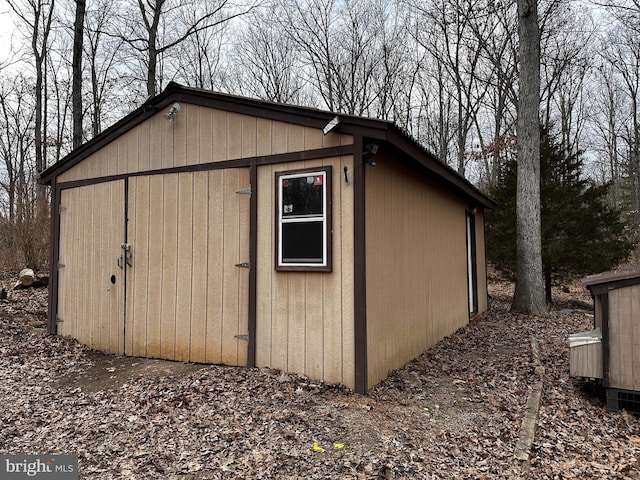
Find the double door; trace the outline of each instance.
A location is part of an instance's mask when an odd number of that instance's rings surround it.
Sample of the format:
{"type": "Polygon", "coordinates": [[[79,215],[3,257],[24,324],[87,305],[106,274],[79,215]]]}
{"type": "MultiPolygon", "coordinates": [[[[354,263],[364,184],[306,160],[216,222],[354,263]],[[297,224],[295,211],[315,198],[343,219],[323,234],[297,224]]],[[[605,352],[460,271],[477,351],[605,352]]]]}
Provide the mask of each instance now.
{"type": "Polygon", "coordinates": [[[118,354],[185,361],[245,365],[247,361],[248,307],[249,272],[245,266],[249,258],[249,195],[242,194],[249,186],[249,168],[230,169],[142,176],[66,189],[61,192],[57,317],[59,334],[70,336],[92,348],[118,354]]]}

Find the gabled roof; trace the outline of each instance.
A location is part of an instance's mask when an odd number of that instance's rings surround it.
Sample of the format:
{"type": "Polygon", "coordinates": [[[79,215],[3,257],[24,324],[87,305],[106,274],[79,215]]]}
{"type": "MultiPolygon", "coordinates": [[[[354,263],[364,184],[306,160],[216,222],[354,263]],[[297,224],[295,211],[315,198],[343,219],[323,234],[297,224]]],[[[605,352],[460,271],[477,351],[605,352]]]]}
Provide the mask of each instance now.
{"type": "MultiPolygon", "coordinates": [[[[310,108],[277,103],[213,92],[208,90],[187,87],[171,82],[162,93],[149,99],[141,106],[91,140],[74,150],[57,163],[44,170],[40,175],[39,183],[51,186],[54,178],[61,174],[115,139],[173,103],[182,101],[188,103],[321,129],[336,116],[336,113],[310,108]]],[[[335,131],[362,136],[366,139],[378,141],[382,149],[410,164],[449,188],[470,199],[473,203],[490,208],[495,208],[496,204],[494,200],[484,194],[450,167],[440,161],[432,154],[392,122],[383,120],[348,115],[338,114],[340,122],[335,131]]]]}

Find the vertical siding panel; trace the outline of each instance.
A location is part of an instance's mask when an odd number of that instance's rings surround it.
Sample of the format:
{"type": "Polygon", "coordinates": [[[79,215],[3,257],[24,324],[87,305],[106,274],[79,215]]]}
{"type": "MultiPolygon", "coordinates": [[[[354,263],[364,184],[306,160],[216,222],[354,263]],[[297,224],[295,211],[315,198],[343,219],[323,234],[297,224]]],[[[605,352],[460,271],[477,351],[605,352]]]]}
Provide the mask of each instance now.
{"type": "MultiPolygon", "coordinates": [[[[339,291],[333,290],[331,296],[341,299],[341,311],[335,313],[335,319],[340,318],[342,323],[342,353],[341,357],[342,371],[342,382],[351,388],[355,387],[355,362],[354,303],[354,253],[355,249],[354,240],[354,210],[353,177],[353,156],[341,157],[341,167],[347,166],[351,179],[349,184],[345,184],[341,178],[338,182],[341,186],[340,209],[333,212],[340,213],[340,232],[334,233],[334,239],[340,239],[339,248],[334,247],[334,254],[338,254],[340,258],[339,267],[339,277],[335,278],[339,291]]],[[[329,360],[336,366],[337,360],[329,360]]],[[[342,172],[342,168],[337,173],[339,178],[342,172]]],[[[334,341],[328,337],[327,341],[334,341]]],[[[340,304],[335,307],[340,309],[340,304]]],[[[328,352],[327,355],[335,355],[328,352]]],[[[333,314],[329,314],[333,319],[333,314]]]]}
{"type": "MultiPolygon", "coordinates": [[[[68,301],[70,294],[73,290],[70,289],[70,279],[67,274],[69,269],[64,267],[59,267],[51,265],[51,275],[57,274],[58,278],[57,307],[57,316],[65,321],[57,325],[58,334],[64,336],[68,335],[75,336],[71,333],[75,323],[71,315],[68,301]]],[[[64,265],[71,257],[70,245],[73,245],[72,239],[73,229],[73,221],[75,213],[69,207],[71,194],[74,190],[62,190],[60,196],[60,205],[67,209],[59,213],[59,241],[58,260],[59,264],[64,265]]],[[[55,209],[58,205],[54,205],[53,215],[57,213],[55,209]]]]}
{"type": "Polygon", "coordinates": [[[291,124],[288,124],[288,130],[287,151],[291,152],[296,151],[300,151],[304,150],[305,142],[305,130],[303,126],[291,124]]]}
{"type": "Polygon", "coordinates": [[[213,140],[213,161],[221,161],[229,159],[227,143],[228,144],[227,113],[216,109],[213,113],[213,130],[212,134],[213,140]]]}
{"type": "Polygon", "coordinates": [[[162,118],[162,114],[157,114],[148,121],[150,126],[149,139],[150,137],[149,154],[149,170],[156,170],[160,169],[164,166],[163,157],[163,147],[164,143],[163,140],[165,125],[162,124],[167,122],[162,118]]]}
{"type": "Polygon", "coordinates": [[[304,148],[307,150],[322,148],[323,144],[323,135],[322,130],[314,128],[304,127],[304,148]]]}
{"type": "MultiPolygon", "coordinates": [[[[275,242],[273,217],[274,213],[274,189],[273,170],[271,166],[260,166],[258,170],[258,184],[257,189],[258,199],[257,232],[252,233],[258,235],[257,242],[257,273],[256,338],[256,366],[271,366],[272,359],[271,355],[274,350],[272,335],[272,281],[274,265],[273,251],[275,242]]],[[[263,145],[260,140],[257,145],[263,145]]],[[[259,130],[262,122],[259,121],[259,130]]]]}
{"type": "Polygon", "coordinates": [[[176,121],[172,122],[169,122],[163,119],[163,121],[160,125],[160,130],[163,132],[160,140],[161,144],[161,169],[173,168],[175,165],[175,125],[176,121]]]}
{"type": "Polygon", "coordinates": [[[277,154],[284,153],[288,151],[288,131],[287,124],[280,122],[274,121],[272,124],[272,154],[277,154]]]}
{"type": "Polygon", "coordinates": [[[305,273],[288,273],[288,289],[289,293],[288,314],[288,359],[287,370],[297,372],[305,372],[305,351],[306,311],[305,307],[306,301],[306,287],[304,279],[305,273]]]}
{"type": "Polygon", "coordinates": [[[620,369],[619,373],[620,377],[620,388],[633,389],[633,339],[632,334],[633,330],[632,319],[632,313],[631,288],[625,287],[617,290],[618,303],[619,307],[616,312],[616,321],[619,325],[618,330],[618,344],[620,363],[619,361],[620,369]]]}
{"type": "Polygon", "coordinates": [[[313,273],[307,273],[304,279],[306,296],[305,297],[305,324],[304,341],[302,345],[305,358],[304,362],[305,366],[305,374],[312,378],[320,379],[324,379],[324,322],[325,318],[324,309],[323,282],[323,274],[313,273]]]}
{"type": "Polygon", "coordinates": [[[618,319],[620,315],[619,310],[620,303],[619,294],[619,290],[612,290],[608,292],[609,300],[609,317],[608,321],[609,343],[609,360],[608,364],[609,370],[609,381],[611,387],[621,388],[621,382],[620,371],[621,367],[620,356],[620,324],[618,319]]]}
{"type": "Polygon", "coordinates": [[[167,122],[172,125],[173,129],[174,166],[178,167],[187,165],[187,146],[188,132],[191,127],[194,107],[188,104],[182,104],[181,111],[180,113],[173,122],[167,122]]]}
{"type": "MultiPolygon", "coordinates": [[[[122,251],[121,245],[125,240],[124,210],[125,206],[124,185],[124,181],[108,182],[107,187],[111,190],[112,206],[111,211],[110,224],[112,233],[109,240],[109,249],[120,254],[122,251]]],[[[110,320],[112,333],[112,347],[110,351],[121,355],[124,354],[124,333],[125,329],[124,320],[124,298],[125,282],[124,276],[121,272],[121,275],[115,286],[116,293],[111,297],[115,305],[113,309],[113,315],[110,320]]],[[[110,257],[106,256],[102,274],[104,277],[101,283],[104,286],[108,280],[108,275],[103,274],[113,269],[118,269],[114,265],[116,254],[110,257]]]]}
{"type": "Polygon", "coordinates": [[[191,344],[190,361],[197,362],[205,362],[206,358],[207,281],[207,271],[208,257],[207,244],[208,222],[208,172],[196,172],[194,176],[193,211],[193,260],[191,312],[191,344]]]}
{"type": "Polygon", "coordinates": [[[271,336],[272,340],[271,347],[271,366],[276,369],[287,370],[290,363],[288,358],[289,344],[292,340],[288,337],[289,327],[289,294],[288,283],[289,285],[288,273],[274,271],[272,283],[272,321],[271,336]]]}
{"type": "Polygon", "coordinates": [[[630,332],[632,339],[632,349],[633,381],[632,390],[640,391],[640,286],[636,285],[635,286],[629,287],[631,299],[631,305],[629,319],[631,326],[630,332]]]}
{"type": "Polygon", "coordinates": [[[149,258],[149,213],[150,177],[129,178],[129,187],[130,195],[135,203],[133,210],[129,216],[131,237],[129,242],[132,246],[132,261],[133,267],[128,269],[128,275],[133,277],[128,284],[133,286],[132,291],[128,293],[127,298],[130,304],[127,308],[127,334],[132,336],[132,342],[129,352],[135,356],[146,356],[148,340],[147,335],[147,326],[148,300],[149,294],[148,281],[150,277],[149,258]]]}
{"type": "Polygon", "coordinates": [[[176,360],[185,361],[189,360],[191,332],[191,307],[193,255],[193,173],[180,173],[178,177],[178,227],[177,232],[178,236],[177,259],[177,292],[175,317],[176,327],[176,360]]]}
{"type": "Polygon", "coordinates": [[[150,125],[151,125],[150,121],[145,121],[137,127],[138,131],[138,159],[137,172],[148,171],[150,168],[150,125]]]}
{"type": "Polygon", "coordinates": [[[203,164],[213,162],[213,110],[208,108],[202,108],[200,113],[199,132],[198,136],[199,140],[198,146],[199,148],[199,163],[203,164]]]}
{"type": "Polygon", "coordinates": [[[139,141],[140,127],[131,130],[125,134],[124,138],[126,141],[126,155],[124,159],[124,169],[120,173],[140,172],[139,163],[139,141]]]}
{"type": "Polygon", "coordinates": [[[177,277],[178,237],[177,227],[178,223],[178,174],[168,174],[163,176],[164,183],[163,188],[163,231],[162,236],[163,250],[162,273],[162,297],[161,332],[161,357],[168,359],[174,359],[176,354],[175,347],[175,340],[176,301],[177,287],[176,283],[177,277]]]}
{"type": "MultiPolygon", "coordinates": [[[[330,147],[339,146],[343,144],[342,134],[341,134],[334,131],[322,136],[322,147],[327,148],[325,147],[330,147]]],[[[351,141],[348,143],[352,143],[352,138],[350,135],[349,137],[351,141]]]]}
{"type": "Polygon", "coordinates": [[[222,363],[233,365],[237,364],[239,352],[239,340],[233,337],[239,333],[238,330],[240,277],[239,268],[234,265],[238,262],[238,254],[240,241],[238,224],[239,208],[236,191],[239,183],[238,170],[224,170],[223,174],[224,194],[224,200],[225,206],[223,214],[224,229],[223,252],[223,309],[222,332],[222,363]]]}
{"type": "Polygon", "coordinates": [[[272,152],[272,121],[266,119],[258,118],[256,126],[256,155],[270,155],[272,152]]]}
{"type": "Polygon", "coordinates": [[[242,144],[243,140],[242,137],[243,133],[242,128],[242,117],[240,114],[231,112],[227,114],[228,136],[228,159],[234,159],[241,158],[242,154],[242,144]]]}
{"type": "MultiPolygon", "coordinates": [[[[237,254],[238,263],[250,262],[249,250],[250,238],[250,195],[236,193],[236,200],[239,204],[238,229],[239,227],[239,250],[237,254]]],[[[239,295],[238,300],[239,304],[238,329],[239,334],[248,334],[249,300],[249,269],[239,269],[239,295]]],[[[250,168],[241,168],[238,172],[238,190],[250,187],[250,168]]],[[[248,341],[243,340],[238,342],[238,365],[246,365],[248,354],[248,341]]]]}
{"type": "Polygon", "coordinates": [[[184,164],[189,165],[195,165],[201,163],[200,156],[200,113],[203,109],[203,107],[187,104],[187,113],[185,125],[186,130],[185,135],[186,139],[184,164]]]}
{"type": "Polygon", "coordinates": [[[206,338],[206,362],[221,363],[222,359],[222,332],[223,308],[223,257],[224,221],[223,214],[225,206],[223,170],[208,171],[209,185],[207,249],[208,253],[207,266],[207,315],[206,338]]]}
{"type": "Polygon", "coordinates": [[[147,331],[147,341],[146,348],[148,356],[154,358],[161,356],[162,320],[163,261],[164,237],[163,232],[164,190],[163,185],[164,181],[161,175],[149,176],[149,207],[148,246],[148,269],[147,331]]]}
{"type": "MultiPolygon", "coordinates": [[[[306,289],[310,292],[322,292],[321,298],[323,311],[322,330],[318,333],[310,329],[307,334],[308,345],[312,345],[316,341],[322,348],[321,355],[308,346],[308,358],[307,363],[314,367],[313,359],[319,356],[322,361],[322,368],[319,373],[310,373],[315,378],[321,378],[330,382],[343,382],[343,376],[343,323],[350,321],[342,316],[342,297],[347,294],[348,290],[342,291],[343,253],[344,245],[349,243],[343,236],[343,219],[342,190],[343,178],[339,158],[324,160],[323,165],[332,165],[332,208],[333,272],[329,274],[320,274],[321,284],[320,288],[311,285],[306,289]]],[[[314,322],[312,312],[307,313],[313,323],[314,322]]]]}
{"type": "Polygon", "coordinates": [[[256,156],[257,148],[257,118],[252,116],[242,115],[241,140],[241,154],[242,158],[248,158],[256,156]]]}

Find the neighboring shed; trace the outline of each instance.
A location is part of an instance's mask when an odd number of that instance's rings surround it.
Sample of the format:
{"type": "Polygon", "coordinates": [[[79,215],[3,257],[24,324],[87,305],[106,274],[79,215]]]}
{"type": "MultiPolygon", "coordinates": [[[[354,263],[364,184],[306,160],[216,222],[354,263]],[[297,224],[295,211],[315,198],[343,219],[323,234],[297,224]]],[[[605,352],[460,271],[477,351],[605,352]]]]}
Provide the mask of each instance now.
{"type": "MultiPolygon", "coordinates": [[[[613,411],[624,408],[640,415],[640,271],[613,271],[587,277],[582,282],[589,290],[594,299],[594,325],[596,332],[601,331],[601,341],[584,346],[593,349],[592,358],[601,356],[601,376],[593,376],[602,379],[607,391],[607,407],[613,411]]],[[[585,361],[584,357],[576,362],[585,361]]]]}
{"type": "Polygon", "coordinates": [[[484,236],[484,211],[495,203],[410,138],[392,123],[219,94],[171,83],[166,90],[41,174],[41,182],[52,187],[52,230],[49,332],[73,337],[90,347],[118,354],[196,362],[269,367],[346,385],[362,393],[488,307],[484,236]]]}

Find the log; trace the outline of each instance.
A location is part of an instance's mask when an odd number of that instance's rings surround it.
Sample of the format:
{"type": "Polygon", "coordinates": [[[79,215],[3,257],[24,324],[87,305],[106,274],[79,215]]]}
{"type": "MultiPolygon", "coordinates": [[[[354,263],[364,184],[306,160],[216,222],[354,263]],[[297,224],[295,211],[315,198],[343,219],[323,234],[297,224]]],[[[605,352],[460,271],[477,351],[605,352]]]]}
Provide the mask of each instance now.
{"type": "Polygon", "coordinates": [[[20,272],[19,277],[19,283],[24,286],[27,287],[34,283],[35,278],[35,274],[33,270],[31,269],[24,269],[20,272]]]}
{"type": "Polygon", "coordinates": [[[23,269],[19,275],[19,279],[13,287],[13,290],[17,290],[29,288],[36,288],[47,287],[49,282],[49,277],[46,275],[36,275],[32,269],[23,269]]]}

